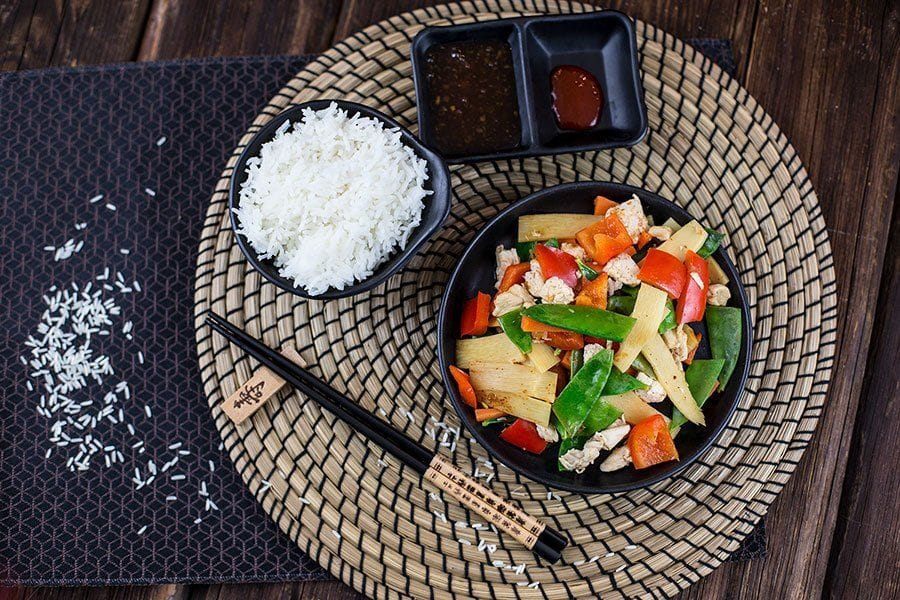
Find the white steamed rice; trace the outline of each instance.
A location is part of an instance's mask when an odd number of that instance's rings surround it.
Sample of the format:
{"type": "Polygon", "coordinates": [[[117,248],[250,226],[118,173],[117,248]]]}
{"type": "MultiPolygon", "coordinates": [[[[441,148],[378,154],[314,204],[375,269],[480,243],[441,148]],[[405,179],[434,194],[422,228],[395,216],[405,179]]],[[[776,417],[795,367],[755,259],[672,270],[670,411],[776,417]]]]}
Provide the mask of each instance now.
{"type": "Polygon", "coordinates": [[[272,259],[282,275],[313,295],[321,294],[331,287],[339,290],[355,281],[365,279],[396,250],[405,248],[410,234],[420,222],[424,199],[430,192],[423,187],[428,178],[427,163],[402,142],[399,130],[385,128],[383,122],[368,117],[352,116],[332,104],[319,111],[305,110],[301,122],[282,124],[273,139],[262,146],[259,156],[248,160],[247,179],[241,187],[239,208],[235,210],[239,226],[238,233],[246,238],[262,259],[272,259]]]}

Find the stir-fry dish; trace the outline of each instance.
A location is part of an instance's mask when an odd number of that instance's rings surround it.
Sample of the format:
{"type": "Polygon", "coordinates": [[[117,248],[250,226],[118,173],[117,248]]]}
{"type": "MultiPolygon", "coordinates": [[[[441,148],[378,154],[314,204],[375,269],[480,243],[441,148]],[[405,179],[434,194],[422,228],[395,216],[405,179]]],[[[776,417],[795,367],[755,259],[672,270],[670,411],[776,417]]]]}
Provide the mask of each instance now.
{"type": "Polygon", "coordinates": [[[731,301],[726,274],[712,256],[724,236],[693,221],[681,226],[671,219],[655,225],[637,196],[619,204],[601,196],[594,200],[594,214],[536,214],[519,217],[516,248],[496,248],[496,284],[492,294],[480,292],[463,306],[455,364],[449,367],[460,393],[483,427],[501,427],[500,438],[524,451],[539,454],[556,450],[559,469],[580,472],[595,464],[606,473],[632,465],[636,470],[679,459],[676,437],[685,424],[705,425],[703,406],[718,390],[724,389],[735,368],[741,346],[742,312],[731,301]],[[710,357],[699,357],[702,331],[707,332],[710,357]]]}

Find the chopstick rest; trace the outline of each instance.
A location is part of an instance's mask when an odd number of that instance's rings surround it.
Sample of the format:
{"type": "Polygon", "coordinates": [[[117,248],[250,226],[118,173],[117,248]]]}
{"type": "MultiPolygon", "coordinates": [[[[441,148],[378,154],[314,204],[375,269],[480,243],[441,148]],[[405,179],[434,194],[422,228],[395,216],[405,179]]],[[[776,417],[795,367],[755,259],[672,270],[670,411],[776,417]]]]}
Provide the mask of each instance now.
{"type": "Polygon", "coordinates": [[[298,364],[210,310],[205,320],[209,327],[245,351],[278,376],[373,442],[390,452],[439,488],[446,491],[466,506],[484,516],[489,522],[502,529],[541,557],[552,563],[558,560],[568,541],[563,535],[525,513],[481,484],[464,474],[438,454],[420,445],[339,392],[298,364]]]}
{"type": "MultiPolygon", "coordinates": [[[[251,416],[273,396],[285,386],[287,382],[282,378],[265,366],[261,366],[246,382],[238,387],[224,402],[222,406],[223,411],[235,424],[239,424],[251,416]]],[[[302,359],[295,349],[289,345],[281,349],[281,354],[297,364],[302,364],[302,359]]]]}

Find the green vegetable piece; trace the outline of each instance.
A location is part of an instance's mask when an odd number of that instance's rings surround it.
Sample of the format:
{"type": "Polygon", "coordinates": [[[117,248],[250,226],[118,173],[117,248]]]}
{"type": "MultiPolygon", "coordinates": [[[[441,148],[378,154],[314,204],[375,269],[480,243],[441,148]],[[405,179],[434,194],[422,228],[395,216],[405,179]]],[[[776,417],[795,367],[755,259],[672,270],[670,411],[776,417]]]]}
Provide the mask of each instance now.
{"type": "Polygon", "coordinates": [[[698,251],[697,253],[701,258],[706,258],[713,254],[719,247],[724,239],[725,235],[709,228],[705,228],[708,235],[704,243],[698,251]]]}
{"type": "MultiPolygon", "coordinates": [[[[632,315],[636,301],[636,296],[629,293],[623,296],[616,295],[609,298],[607,309],[613,312],[624,315],[632,315]]],[[[671,299],[666,299],[666,313],[657,331],[662,334],[669,330],[674,328],[677,324],[675,315],[674,304],[671,299]]]]}
{"type": "Polygon", "coordinates": [[[583,350],[577,349],[579,350],[573,350],[570,359],[570,375],[575,375],[576,372],[582,367],[584,362],[583,357],[583,350]]]}
{"type": "Polygon", "coordinates": [[[583,365],[581,369],[572,377],[553,404],[552,409],[558,421],[557,426],[562,438],[571,438],[578,432],[591,410],[593,406],[600,396],[608,378],[612,366],[613,354],[612,350],[604,349],[599,352],[583,365]]]}
{"type": "Polygon", "coordinates": [[[516,244],[516,248],[519,258],[521,262],[529,262],[533,258],[535,245],[538,243],[533,241],[531,242],[519,242],[516,244]]]}
{"type": "Polygon", "coordinates": [[[546,246],[558,249],[560,248],[560,244],[558,240],[555,238],[551,238],[542,243],[546,246]]]}
{"type": "Polygon", "coordinates": [[[589,437],[594,435],[596,432],[601,431],[607,428],[617,419],[623,414],[620,410],[614,407],[601,397],[594,403],[583,424],[581,432],[589,437]]]}
{"type": "MultiPolygon", "coordinates": [[[[685,372],[685,378],[691,393],[698,406],[702,407],[711,394],[717,382],[718,377],[725,363],[724,359],[694,359],[685,372]]],[[[669,426],[670,432],[676,432],[687,422],[687,418],[675,407],[669,426]]]]}
{"type": "Polygon", "coordinates": [[[721,372],[718,378],[721,388],[725,388],[729,379],[735,368],[741,347],[742,339],[742,314],[740,308],[715,306],[707,306],[705,319],[709,336],[710,347],[713,358],[719,358],[725,361],[721,372]]]}
{"type": "Polygon", "coordinates": [[[671,299],[667,299],[666,304],[666,309],[667,311],[658,329],[658,333],[662,334],[676,327],[677,324],[673,301],[671,299]]]}
{"type": "Polygon", "coordinates": [[[635,319],[608,311],[586,306],[549,304],[541,304],[523,309],[523,314],[542,323],[599,338],[616,341],[623,341],[635,323],[635,319]]]}
{"type": "Polygon", "coordinates": [[[575,260],[583,276],[587,279],[591,281],[595,280],[599,276],[598,272],[586,264],[580,259],[575,260]]]}
{"type": "Polygon", "coordinates": [[[509,419],[506,417],[496,417],[498,418],[487,419],[480,424],[484,427],[486,427],[497,424],[504,424],[509,423],[509,419]]]}
{"type": "Polygon", "coordinates": [[[532,338],[530,333],[524,332],[521,325],[522,317],[522,309],[519,308],[502,315],[498,318],[501,328],[513,344],[521,351],[526,354],[532,351],[532,338]]]}
{"type": "Polygon", "coordinates": [[[638,354],[638,355],[632,363],[632,367],[641,372],[651,377],[655,377],[655,375],[652,367],[650,364],[642,354],[638,354]]]}
{"type": "Polygon", "coordinates": [[[646,390],[648,386],[632,376],[622,372],[614,366],[611,370],[601,395],[606,396],[619,395],[637,389],[646,390]]]}

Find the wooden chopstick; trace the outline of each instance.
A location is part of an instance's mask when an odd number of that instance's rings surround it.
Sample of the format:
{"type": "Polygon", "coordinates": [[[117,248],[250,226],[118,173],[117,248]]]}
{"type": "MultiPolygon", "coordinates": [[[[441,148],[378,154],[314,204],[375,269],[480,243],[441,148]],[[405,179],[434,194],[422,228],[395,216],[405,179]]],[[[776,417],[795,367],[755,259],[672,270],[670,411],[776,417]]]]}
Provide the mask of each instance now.
{"type": "Polygon", "coordinates": [[[336,390],[302,367],[213,312],[209,310],[206,320],[208,326],[245,351],[297,389],[347,423],[354,429],[380,445],[441,489],[446,491],[470,508],[520,541],[542,558],[552,563],[558,560],[568,541],[563,535],[541,523],[462,472],[439,455],[421,446],[336,390]]]}

